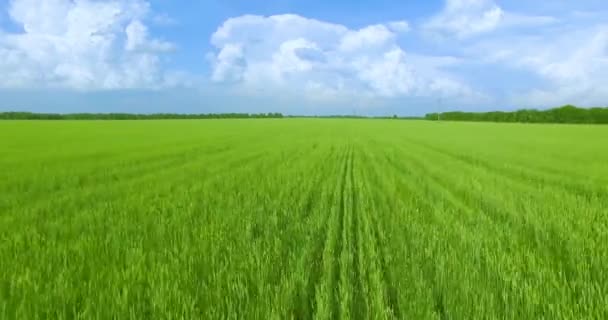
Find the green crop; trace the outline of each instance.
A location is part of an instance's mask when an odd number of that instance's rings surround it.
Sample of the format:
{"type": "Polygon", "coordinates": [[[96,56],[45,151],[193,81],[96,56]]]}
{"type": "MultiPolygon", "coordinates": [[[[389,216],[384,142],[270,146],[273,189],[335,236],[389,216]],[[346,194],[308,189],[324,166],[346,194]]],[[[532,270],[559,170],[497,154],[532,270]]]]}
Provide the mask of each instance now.
{"type": "Polygon", "coordinates": [[[261,119],[251,120],[79,121],[0,121],[0,319],[226,319],[494,319],[608,319],[608,126],[538,125],[342,119],[261,119]]]}

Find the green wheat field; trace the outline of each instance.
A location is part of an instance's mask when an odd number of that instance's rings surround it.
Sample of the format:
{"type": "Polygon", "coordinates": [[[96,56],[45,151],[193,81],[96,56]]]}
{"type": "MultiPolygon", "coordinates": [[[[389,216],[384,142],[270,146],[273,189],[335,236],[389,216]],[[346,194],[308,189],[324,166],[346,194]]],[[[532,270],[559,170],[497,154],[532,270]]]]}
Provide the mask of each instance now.
{"type": "Polygon", "coordinates": [[[73,121],[4,121],[0,123],[0,319],[532,319],[608,319],[608,126],[463,123],[392,120],[318,119],[261,119],[253,120],[73,121]]]}

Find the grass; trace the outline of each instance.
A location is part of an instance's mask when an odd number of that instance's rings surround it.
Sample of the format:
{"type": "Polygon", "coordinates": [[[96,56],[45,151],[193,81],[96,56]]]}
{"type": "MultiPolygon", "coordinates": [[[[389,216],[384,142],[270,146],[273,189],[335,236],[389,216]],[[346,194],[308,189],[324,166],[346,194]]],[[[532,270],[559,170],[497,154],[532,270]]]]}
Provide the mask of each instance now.
{"type": "Polygon", "coordinates": [[[410,318],[415,319],[600,319],[608,317],[608,126],[534,125],[377,120],[312,119],[276,119],[272,120],[244,120],[0,122],[0,319],[132,319],[195,318],[320,319],[410,318]]]}

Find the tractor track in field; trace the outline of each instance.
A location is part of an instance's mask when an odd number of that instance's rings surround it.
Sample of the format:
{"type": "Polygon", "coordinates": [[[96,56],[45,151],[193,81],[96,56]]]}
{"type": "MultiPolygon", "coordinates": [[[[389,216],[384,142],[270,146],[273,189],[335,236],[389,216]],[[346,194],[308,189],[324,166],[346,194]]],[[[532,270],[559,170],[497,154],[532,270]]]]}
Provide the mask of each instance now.
{"type": "MultiPolygon", "coordinates": [[[[430,172],[420,159],[409,157],[407,161],[418,169],[413,171],[426,172],[427,182],[433,186],[435,197],[444,199],[451,206],[469,214],[474,214],[478,209],[495,225],[511,228],[513,233],[532,238],[536,232],[534,225],[523,223],[515,213],[501,207],[487,196],[483,197],[479,195],[467,196],[467,190],[454,184],[451,184],[438,176],[438,172],[430,172]]],[[[561,246],[551,245],[548,248],[556,263],[550,267],[570,278],[576,273],[576,268],[571,261],[561,258],[568,255],[561,246]]],[[[543,251],[548,249],[535,241],[521,241],[520,244],[540,256],[544,255],[543,251]]],[[[565,243],[566,239],[563,235],[559,234],[550,223],[544,227],[550,232],[552,239],[549,243],[556,244],[565,243]]],[[[436,309],[439,315],[444,315],[445,311],[442,294],[434,289],[433,293],[436,309]]],[[[488,272],[488,276],[492,278],[499,288],[509,288],[509,283],[496,272],[488,272]]],[[[387,162],[395,169],[408,175],[414,174],[387,157],[387,162]]],[[[518,182],[514,177],[504,176],[506,184],[515,186],[518,182]]],[[[490,167],[482,166],[482,170],[488,170],[500,176],[506,174],[501,171],[495,171],[490,167]]],[[[427,277],[435,278],[435,271],[427,271],[427,277]]],[[[465,160],[453,156],[452,160],[460,162],[465,160]]],[[[477,169],[470,163],[464,163],[471,166],[471,170],[477,169]]],[[[496,293],[496,299],[500,302],[501,296],[496,293]]]]}
{"type": "MultiPolygon", "coordinates": [[[[69,177],[72,181],[58,185],[51,189],[37,191],[40,193],[39,202],[44,201],[51,201],[62,196],[68,195],[76,191],[89,190],[93,190],[108,184],[117,184],[132,181],[143,180],[148,177],[152,177],[163,171],[182,167],[204,156],[209,156],[209,153],[202,152],[203,148],[198,147],[180,151],[178,155],[174,153],[163,154],[143,159],[132,160],[121,163],[115,163],[109,162],[103,166],[96,168],[91,168],[86,171],[71,173],[76,175],[69,177]]],[[[210,156],[220,158],[233,151],[228,148],[213,148],[210,156]]],[[[33,205],[28,201],[23,203],[22,202],[29,199],[19,196],[14,199],[20,207],[33,205]]],[[[19,188],[28,189],[29,185],[33,184],[36,180],[24,180],[23,185],[12,186],[12,188],[19,188]]],[[[7,192],[24,191],[19,189],[12,190],[3,190],[7,192]]],[[[34,175],[31,179],[35,179],[34,175]]]]}
{"type": "Polygon", "coordinates": [[[382,243],[379,229],[383,227],[378,218],[374,217],[373,208],[361,206],[360,200],[364,199],[367,186],[364,180],[359,180],[356,162],[356,150],[351,144],[345,151],[333,201],[338,207],[331,214],[325,236],[324,245],[316,255],[332,261],[324,261],[326,269],[321,267],[313,272],[319,274],[317,288],[315,292],[315,319],[363,319],[380,315],[399,318],[400,312],[398,305],[396,288],[392,286],[388,263],[385,256],[387,252],[382,243]],[[322,296],[319,287],[327,289],[328,295],[322,296]],[[332,257],[327,256],[328,249],[332,252],[332,257]],[[325,308],[319,308],[321,299],[325,308]],[[332,229],[331,220],[335,224],[332,229]]]}
{"type": "Polygon", "coordinates": [[[359,273],[360,268],[358,259],[360,247],[357,232],[360,223],[359,210],[357,203],[358,198],[355,186],[354,157],[355,153],[353,147],[349,145],[344,153],[336,189],[332,202],[334,210],[329,215],[329,221],[325,238],[322,257],[325,268],[320,270],[319,282],[315,291],[315,319],[334,319],[357,318],[364,313],[365,303],[362,287],[363,275],[359,273]],[[326,288],[322,291],[318,288],[326,288]],[[327,255],[331,251],[331,256],[327,255]]]}
{"type": "MultiPolygon", "coordinates": [[[[296,297],[292,297],[296,300],[291,307],[290,315],[295,319],[308,319],[312,317],[315,309],[315,287],[321,280],[323,251],[325,240],[326,242],[327,225],[330,215],[324,214],[322,217],[321,228],[315,229],[309,237],[307,241],[313,249],[306,251],[300,260],[298,268],[303,271],[308,265],[308,275],[303,285],[297,289],[299,291],[290,293],[296,297]]],[[[300,218],[305,219],[309,217],[314,206],[323,196],[322,190],[319,186],[324,185],[331,176],[322,174],[323,170],[319,170],[320,174],[316,176],[311,188],[307,193],[301,207],[302,215],[300,218]]],[[[333,148],[322,163],[320,165],[326,168],[331,168],[330,163],[334,155],[333,148]]],[[[330,199],[335,195],[332,193],[330,199]]]]}
{"type": "Polygon", "coordinates": [[[371,318],[381,312],[387,317],[399,318],[401,314],[399,308],[396,288],[393,286],[386,257],[388,253],[381,240],[381,230],[383,226],[380,220],[376,215],[376,207],[372,198],[367,198],[370,194],[369,185],[363,170],[363,166],[355,166],[355,158],[353,154],[351,161],[350,180],[353,186],[351,195],[353,203],[352,213],[353,217],[354,243],[353,251],[356,258],[354,277],[355,281],[354,289],[353,312],[356,318],[371,318]],[[367,207],[362,203],[370,203],[367,207]]]}
{"type": "MultiPolygon", "coordinates": [[[[601,195],[605,190],[595,187],[591,187],[579,181],[569,182],[571,178],[565,180],[563,173],[547,167],[538,167],[531,168],[518,163],[509,163],[508,167],[498,165],[482,158],[464,154],[459,154],[445,149],[439,148],[423,142],[407,139],[408,142],[429,151],[446,157],[473,168],[477,167],[482,168],[512,182],[512,183],[535,191],[531,185],[522,182],[531,181],[544,185],[549,188],[558,190],[565,189],[577,195],[587,199],[592,195],[601,195]]],[[[598,180],[598,184],[605,182],[598,180]]]]}
{"type": "MultiPolygon", "coordinates": [[[[311,314],[311,316],[315,313],[317,308],[316,302],[316,288],[322,280],[323,254],[329,236],[328,233],[328,225],[331,218],[331,214],[325,214],[322,224],[323,227],[317,232],[318,236],[318,240],[313,239],[310,241],[314,241],[314,247],[311,259],[311,274],[305,286],[304,300],[307,302],[305,308],[302,309],[307,311],[306,312],[298,314],[298,316],[311,314]]],[[[336,202],[336,193],[332,192],[330,198],[330,203],[336,202]]],[[[330,177],[325,177],[321,180],[326,180],[330,177]]],[[[345,170],[342,167],[341,170],[345,170]]],[[[301,306],[299,310],[302,310],[301,306]]]]}
{"type": "MultiPolygon", "coordinates": [[[[341,291],[344,291],[341,285],[344,275],[342,274],[347,265],[341,265],[340,257],[349,249],[344,247],[346,241],[348,241],[346,234],[348,226],[345,226],[345,219],[347,218],[346,207],[347,185],[349,176],[351,153],[350,145],[346,152],[346,156],[344,162],[344,168],[341,175],[340,184],[338,215],[339,227],[337,231],[338,242],[336,248],[334,259],[334,275],[336,276],[335,285],[333,289],[334,293],[335,301],[333,305],[334,310],[333,314],[339,319],[345,316],[344,314],[346,310],[342,310],[341,305],[341,291]]],[[[349,301],[343,301],[348,305],[349,301]]]]}
{"type": "MultiPolygon", "coordinates": [[[[415,172],[420,172],[424,173],[428,183],[433,186],[433,197],[437,199],[444,199],[450,206],[468,214],[474,214],[476,210],[474,206],[473,200],[467,200],[464,191],[457,187],[451,186],[442,179],[437,176],[437,172],[431,172],[427,166],[419,159],[411,156],[407,158],[408,162],[414,166],[414,170],[405,168],[389,157],[386,157],[386,162],[395,170],[405,176],[416,176],[415,172]]],[[[432,290],[432,294],[434,309],[440,319],[447,319],[449,311],[446,307],[445,300],[445,293],[437,286],[437,273],[435,269],[430,269],[426,268],[423,272],[432,290]]],[[[500,225],[508,225],[508,220],[516,217],[513,214],[499,208],[494,209],[489,206],[482,197],[476,197],[478,203],[482,203],[486,205],[483,211],[485,215],[492,223],[500,225]]],[[[503,279],[494,275],[494,280],[501,287],[508,287],[508,283],[503,279]]],[[[418,191],[408,187],[410,191],[415,193],[418,191]]]]}
{"type": "MultiPolygon", "coordinates": [[[[0,210],[7,210],[18,205],[21,208],[31,208],[34,210],[38,207],[51,205],[60,207],[71,201],[71,196],[75,191],[82,192],[81,200],[84,204],[91,199],[99,197],[100,193],[99,191],[110,186],[118,187],[135,185],[146,180],[158,177],[159,174],[167,175],[183,170],[189,166],[195,165],[196,161],[206,155],[204,154],[197,154],[189,158],[183,156],[168,158],[158,164],[155,160],[152,165],[148,165],[137,169],[129,169],[126,174],[121,174],[119,178],[117,174],[107,174],[108,177],[99,181],[95,184],[86,185],[87,188],[72,186],[48,193],[34,202],[30,202],[23,204],[19,202],[9,205],[5,208],[0,206],[0,210]]],[[[253,161],[259,158],[264,152],[257,152],[244,158],[238,158],[232,161],[226,162],[213,169],[219,170],[223,168],[228,168],[243,162],[253,161]]],[[[212,156],[217,157],[223,156],[224,150],[212,156]]],[[[98,174],[92,179],[100,179],[104,175],[98,174]]]]}
{"type": "MultiPolygon", "coordinates": [[[[425,268],[423,271],[424,276],[432,292],[432,304],[435,312],[439,319],[448,319],[448,310],[446,309],[444,295],[439,286],[438,288],[436,270],[434,269],[425,268]]],[[[385,162],[389,165],[401,175],[404,176],[412,176],[412,171],[399,165],[394,159],[385,154],[385,162]]],[[[389,304],[399,306],[395,296],[396,294],[396,290],[391,290],[390,287],[387,291],[387,299],[389,300],[389,304]]],[[[413,188],[408,184],[403,186],[410,192],[415,194],[420,192],[413,188]]],[[[408,163],[413,163],[420,169],[424,169],[420,163],[408,158],[408,163]]],[[[393,311],[396,318],[399,318],[399,310],[395,308],[393,311]]],[[[386,273],[386,264],[384,264],[383,269],[386,273]]],[[[430,208],[428,203],[424,203],[426,207],[430,208]]],[[[425,169],[421,171],[428,173],[425,169]]]]}
{"type": "MultiPolygon", "coordinates": [[[[494,223],[501,226],[506,226],[514,230],[515,233],[531,235],[535,234],[535,226],[524,223],[518,215],[500,206],[497,201],[486,195],[482,196],[477,194],[467,195],[468,190],[449,183],[437,176],[437,173],[430,173],[419,159],[414,159],[410,157],[410,163],[414,164],[422,171],[427,172],[428,182],[434,186],[437,193],[442,192],[449,197],[443,197],[454,207],[471,214],[480,209],[485,215],[489,219],[494,223]],[[479,209],[475,208],[479,205],[479,209]]],[[[488,170],[504,178],[505,183],[515,187],[520,186],[520,181],[499,171],[493,171],[491,167],[483,167],[483,170],[488,170]]],[[[541,250],[534,240],[529,242],[521,243],[533,250],[541,250]]],[[[563,236],[555,234],[555,243],[562,243],[566,241],[563,236]]],[[[399,169],[397,163],[391,163],[395,168],[399,169]]],[[[451,158],[456,161],[463,161],[463,159],[451,158]]],[[[547,228],[552,229],[549,225],[547,228]]]]}
{"type": "Polygon", "coordinates": [[[334,319],[339,317],[336,308],[338,302],[337,295],[337,285],[339,281],[339,265],[336,258],[337,252],[342,246],[341,241],[343,213],[343,191],[348,169],[348,149],[343,153],[339,173],[335,189],[331,196],[329,210],[327,217],[327,222],[325,228],[324,238],[321,242],[320,251],[319,267],[317,281],[313,281],[314,285],[314,290],[313,317],[316,319],[334,319]]]}
{"type": "Polygon", "coordinates": [[[358,277],[356,259],[358,251],[356,225],[357,215],[355,197],[356,199],[354,184],[354,150],[352,145],[349,145],[346,158],[345,169],[342,179],[341,200],[340,210],[342,223],[341,234],[341,250],[338,259],[340,282],[338,289],[340,297],[340,308],[337,313],[341,319],[357,317],[358,313],[357,306],[358,306],[360,278],[358,277]]]}
{"type": "Polygon", "coordinates": [[[362,249],[361,244],[362,240],[358,232],[361,224],[361,213],[358,204],[360,197],[358,193],[357,184],[355,178],[355,158],[353,153],[350,159],[351,163],[350,180],[353,187],[351,195],[353,221],[352,225],[353,231],[353,253],[354,260],[353,273],[353,277],[355,280],[355,284],[353,290],[353,304],[352,313],[355,317],[365,315],[367,314],[367,305],[366,307],[362,282],[363,274],[361,274],[361,265],[362,261],[358,258],[362,249]]]}
{"type": "Polygon", "coordinates": [[[387,255],[386,248],[383,246],[380,235],[380,229],[382,226],[377,219],[374,219],[373,215],[370,215],[373,225],[372,229],[376,247],[379,251],[378,261],[385,289],[385,293],[386,301],[392,313],[395,318],[400,318],[400,313],[398,301],[397,296],[397,290],[392,284],[392,278],[390,277],[389,268],[386,257],[387,255]]]}

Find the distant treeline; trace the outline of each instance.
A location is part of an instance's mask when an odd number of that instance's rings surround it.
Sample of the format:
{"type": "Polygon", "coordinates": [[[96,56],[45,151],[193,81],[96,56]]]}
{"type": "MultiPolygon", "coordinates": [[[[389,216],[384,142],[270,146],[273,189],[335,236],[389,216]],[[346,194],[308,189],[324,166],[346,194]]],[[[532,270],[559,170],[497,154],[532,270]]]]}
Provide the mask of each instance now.
{"type": "Polygon", "coordinates": [[[284,115],[280,113],[261,113],[257,114],[239,113],[178,114],[170,113],[143,114],[117,113],[76,113],[66,114],[19,112],[0,112],[0,120],[146,120],[169,119],[240,119],[263,118],[326,118],[375,119],[415,119],[461,121],[513,122],[536,123],[575,123],[608,124],[608,108],[579,108],[571,105],[567,105],[562,107],[545,110],[525,109],[509,112],[500,111],[486,112],[454,112],[432,113],[427,114],[422,118],[415,117],[381,116],[343,115],[309,116],[284,115]]]}
{"type": "Polygon", "coordinates": [[[331,118],[358,119],[424,119],[420,117],[386,116],[339,115],[326,115],[322,116],[318,115],[307,116],[301,115],[284,115],[280,113],[261,113],[257,114],[237,113],[220,113],[198,114],[174,114],[168,113],[146,114],[114,113],[78,113],[66,114],[44,113],[20,112],[0,112],[0,120],[144,120],[167,119],[237,119],[260,118],[331,118]]]}
{"type": "Polygon", "coordinates": [[[430,120],[469,121],[508,122],[539,123],[578,123],[601,124],[608,124],[608,108],[580,108],[570,105],[560,107],[546,110],[524,109],[511,112],[493,111],[495,112],[454,112],[434,113],[426,114],[425,119],[430,120]]]}
{"type": "Polygon", "coordinates": [[[284,116],[280,113],[262,113],[258,114],[238,113],[224,113],[202,114],[176,114],[168,113],[146,114],[112,113],[84,113],[62,114],[42,113],[20,112],[4,112],[0,114],[0,120],[146,120],[169,119],[237,119],[260,118],[281,118],[284,116]]]}
{"type": "Polygon", "coordinates": [[[424,117],[410,116],[399,116],[395,115],[389,116],[373,116],[351,115],[288,115],[284,117],[291,118],[327,118],[331,119],[335,118],[340,119],[390,119],[411,120],[424,120],[424,117]]]}

